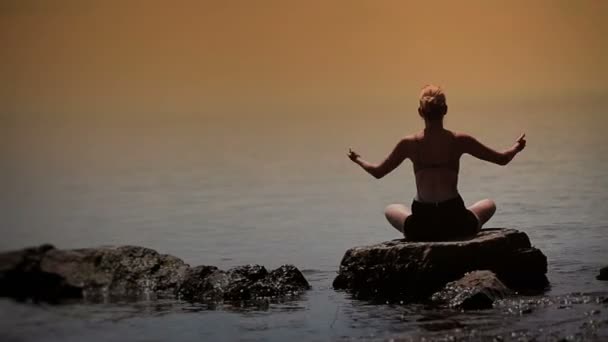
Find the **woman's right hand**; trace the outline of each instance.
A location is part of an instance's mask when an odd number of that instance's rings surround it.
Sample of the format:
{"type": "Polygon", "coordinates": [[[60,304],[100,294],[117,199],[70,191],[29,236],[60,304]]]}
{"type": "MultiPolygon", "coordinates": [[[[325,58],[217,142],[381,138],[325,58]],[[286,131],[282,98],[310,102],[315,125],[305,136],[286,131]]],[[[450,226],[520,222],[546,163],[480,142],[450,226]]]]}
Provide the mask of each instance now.
{"type": "Polygon", "coordinates": [[[516,141],[515,150],[518,152],[522,151],[525,147],[526,146],[525,133],[523,133],[516,141]]]}
{"type": "Polygon", "coordinates": [[[359,157],[360,159],[360,155],[354,151],[350,148],[349,147],[349,151],[348,155],[349,159],[350,159],[354,162],[356,162],[359,157]]]}

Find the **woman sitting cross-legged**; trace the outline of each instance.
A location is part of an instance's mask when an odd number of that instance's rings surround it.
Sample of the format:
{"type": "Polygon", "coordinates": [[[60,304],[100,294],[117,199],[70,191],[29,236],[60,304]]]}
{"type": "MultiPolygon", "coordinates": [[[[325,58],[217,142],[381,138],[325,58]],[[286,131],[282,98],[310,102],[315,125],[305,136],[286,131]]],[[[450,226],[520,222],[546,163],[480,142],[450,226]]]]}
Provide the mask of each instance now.
{"type": "Polygon", "coordinates": [[[479,159],[501,165],[507,165],[526,145],[525,134],[521,135],[512,147],[502,152],[489,148],[468,134],[453,132],[444,128],[443,119],[447,112],[446,98],[441,88],[428,84],[421,91],[418,112],[425,122],[424,130],[406,137],[399,141],[387,158],[377,165],[367,162],[351,149],[348,154],[350,159],[376,178],[381,178],[392,171],[408,158],[412,161],[417,190],[417,194],[412,203],[411,210],[401,204],[391,204],[384,210],[389,223],[405,235],[406,239],[414,241],[442,241],[473,237],[492,216],[496,209],[495,203],[489,199],[482,200],[466,208],[457,188],[460,157],[466,153],[479,159]]]}

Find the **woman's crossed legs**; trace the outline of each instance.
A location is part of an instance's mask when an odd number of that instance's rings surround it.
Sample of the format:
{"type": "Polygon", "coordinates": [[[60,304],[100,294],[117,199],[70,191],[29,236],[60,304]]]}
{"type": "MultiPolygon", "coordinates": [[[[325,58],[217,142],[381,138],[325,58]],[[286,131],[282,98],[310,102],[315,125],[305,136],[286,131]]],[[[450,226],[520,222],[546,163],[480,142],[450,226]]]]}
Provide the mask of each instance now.
{"type": "MultiPolygon", "coordinates": [[[[402,233],[403,233],[403,229],[406,218],[412,214],[409,208],[402,204],[390,204],[385,209],[385,215],[390,224],[396,229],[402,233]]],[[[476,216],[478,223],[478,231],[493,216],[496,210],[496,206],[493,200],[485,199],[475,203],[467,208],[469,210],[476,216]]]]}

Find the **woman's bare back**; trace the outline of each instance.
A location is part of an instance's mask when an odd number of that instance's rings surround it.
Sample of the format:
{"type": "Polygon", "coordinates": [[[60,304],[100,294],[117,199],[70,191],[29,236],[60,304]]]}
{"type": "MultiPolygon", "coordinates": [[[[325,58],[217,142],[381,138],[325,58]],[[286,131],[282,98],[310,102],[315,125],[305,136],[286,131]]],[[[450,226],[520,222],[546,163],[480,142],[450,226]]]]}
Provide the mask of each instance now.
{"type": "Polygon", "coordinates": [[[458,189],[457,185],[458,181],[459,163],[462,152],[459,147],[457,137],[454,133],[448,130],[442,129],[437,131],[429,130],[425,130],[417,134],[412,137],[414,147],[411,158],[416,181],[417,193],[417,200],[424,202],[441,202],[458,196],[458,189]]]}

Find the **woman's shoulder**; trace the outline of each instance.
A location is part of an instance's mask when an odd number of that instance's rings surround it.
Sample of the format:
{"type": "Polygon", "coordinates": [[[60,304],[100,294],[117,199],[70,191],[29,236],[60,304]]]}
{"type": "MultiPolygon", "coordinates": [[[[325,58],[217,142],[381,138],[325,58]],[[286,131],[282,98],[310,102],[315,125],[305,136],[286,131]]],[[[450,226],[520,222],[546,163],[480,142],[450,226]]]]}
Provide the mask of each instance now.
{"type": "Polygon", "coordinates": [[[422,129],[421,131],[415,132],[408,135],[403,138],[402,141],[405,141],[414,142],[423,138],[424,136],[424,132],[422,129]]]}
{"type": "MultiPolygon", "coordinates": [[[[419,141],[424,139],[425,135],[423,130],[418,132],[415,132],[405,136],[400,140],[399,144],[408,144],[415,143],[419,141]]],[[[458,142],[465,142],[476,139],[473,136],[465,132],[448,130],[444,130],[450,135],[454,137],[458,142]]]]}
{"type": "Polygon", "coordinates": [[[422,132],[418,132],[407,135],[400,140],[398,144],[405,147],[410,148],[414,148],[418,141],[422,139],[423,135],[422,132]]]}
{"type": "Polygon", "coordinates": [[[463,132],[452,131],[456,148],[462,153],[466,153],[474,147],[479,145],[478,141],[475,137],[470,134],[463,132]]]}
{"type": "Polygon", "coordinates": [[[463,141],[463,142],[474,138],[473,136],[467,133],[458,131],[454,131],[446,130],[451,134],[452,134],[454,138],[458,141],[463,141]]]}
{"type": "Polygon", "coordinates": [[[417,133],[413,133],[403,137],[399,140],[397,144],[396,149],[406,154],[406,155],[410,155],[416,148],[417,141],[420,140],[420,132],[417,133]]]}

